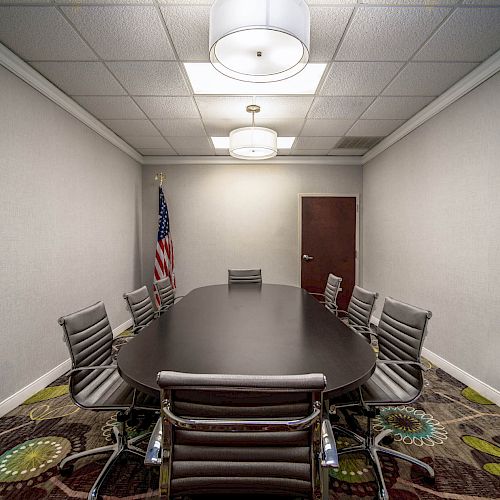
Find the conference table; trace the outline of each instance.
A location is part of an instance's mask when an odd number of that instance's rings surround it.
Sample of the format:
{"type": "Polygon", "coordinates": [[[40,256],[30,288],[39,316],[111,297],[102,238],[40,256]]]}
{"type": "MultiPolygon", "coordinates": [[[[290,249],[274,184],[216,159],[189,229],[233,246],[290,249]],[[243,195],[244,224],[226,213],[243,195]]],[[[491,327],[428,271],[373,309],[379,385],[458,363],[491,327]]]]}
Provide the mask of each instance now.
{"type": "Polygon", "coordinates": [[[159,390],[156,382],[158,371],[169,370],[190,373],[264,375],[286,375],[322,372],[328,380],[324,396],[329,399],[352,390],[368,380],[375,368],[375,354],[366,339],[350,329],[303,289],[291,286],[266,284],[236,284],[232,285],[213,285],[194,289],[143,330],[120,350],[117,361],[120,374],[131,386],[152,395],[159,395],[159,390]]]}

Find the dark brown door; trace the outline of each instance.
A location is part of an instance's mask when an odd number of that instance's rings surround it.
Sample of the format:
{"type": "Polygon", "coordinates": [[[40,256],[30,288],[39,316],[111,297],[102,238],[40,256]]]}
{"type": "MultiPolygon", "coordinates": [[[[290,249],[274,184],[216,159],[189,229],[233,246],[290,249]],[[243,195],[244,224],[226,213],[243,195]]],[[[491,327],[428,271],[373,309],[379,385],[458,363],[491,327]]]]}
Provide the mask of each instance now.
{"type": "Polygon", "coordinates": [[[339,308],[345,310],[349,302],[355,282],[356,262],[356,197],[329,197],[325,196],[313,197],[303,196],[302,201],[302,222],[301,287],[310,292],[324,292],[328,274],[332,273],[342,278],[341,289],[337,301],[339,308]]]}

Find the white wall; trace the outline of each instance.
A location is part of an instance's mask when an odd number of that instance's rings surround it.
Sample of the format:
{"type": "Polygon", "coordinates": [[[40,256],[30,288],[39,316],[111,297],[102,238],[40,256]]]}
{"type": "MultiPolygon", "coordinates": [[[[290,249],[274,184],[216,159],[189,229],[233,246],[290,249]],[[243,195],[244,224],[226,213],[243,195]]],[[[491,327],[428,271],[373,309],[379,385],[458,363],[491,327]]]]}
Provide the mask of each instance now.
{"type": "Polygon", "coordinates": [[[133,288],[140,282],[141,194],[141,172],[138,164],[8,71],[0,67],[0,222],[0,277],[2,294],[0,304],[0,402],[70,357],[62,338],[62,329],[57,323],[58,317],[104,299],[113,328],[129,319],[121,293],[133,288]]]}
{"type": "MultiPolygon", "coordinates": [[[[500,139],[500,74],[497,74],[364,166],[363,281],[367,288],[379,291],[382,297],[389,295],[433,311],[425,347],[494,388],[500,389],[500,139]]],[[[375,316],[381,312],[381,300],[375,316]]]]}
{"type": "Polygon", "coordinates": [[[362,186],[361,166],[266,165],[241,165],[173,166],[166,167],[154,166],[143,167],[143,282],[150,287],[152,283],[158,212],[158,185],[154,178],[156,172],[163,171],[166,175],[166,193],[173,233],[178,293],[183,294],[198,286],[227,282],[227,268],[262,268],[264,282],[300,285],[300,267],[298,243],[298,193],[359,194],[362,186]]]}

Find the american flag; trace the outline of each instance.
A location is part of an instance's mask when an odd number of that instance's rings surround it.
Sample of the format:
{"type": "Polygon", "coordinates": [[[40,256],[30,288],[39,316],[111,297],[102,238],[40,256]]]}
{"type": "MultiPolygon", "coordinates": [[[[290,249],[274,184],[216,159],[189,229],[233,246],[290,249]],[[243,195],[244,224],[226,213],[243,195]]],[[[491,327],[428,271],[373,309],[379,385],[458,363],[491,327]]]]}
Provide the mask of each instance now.
{"type": "MultiPolygon", "coordinates": [[[[158,220],[159,224],[154,269],[154,278],[157,280],[169,277],[173,287],[176,287],[174,268],[174,253],[173,244],[170,232],[169,214],[162,187],[160,185],[159,190],[159,216],[158,220]]],[[[155,293],[155,297],[157,306],[161,305],[159,295],[155,293]]]]}

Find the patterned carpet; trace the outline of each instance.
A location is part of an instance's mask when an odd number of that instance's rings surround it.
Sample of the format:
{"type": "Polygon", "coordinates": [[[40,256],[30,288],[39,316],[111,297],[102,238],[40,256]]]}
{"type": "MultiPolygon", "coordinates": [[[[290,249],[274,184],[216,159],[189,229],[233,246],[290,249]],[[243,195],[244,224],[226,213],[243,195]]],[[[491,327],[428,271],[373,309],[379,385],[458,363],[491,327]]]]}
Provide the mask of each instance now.
{"type": "MultiPolygon", "coordinates": [[[[436,474],[436,482],[432,485],[427,484],[420,470],[406,463],[382,456],[382,464],[391,499],[413,500],[442,498],[449,499],[471,499],[500,498],[500,408],[496,406],[439,369],[434,368],[426,373],[426,385],[422,399],[411,406],[385,409],[377,420],[376,429],[394,429],[395,441],[391,446],[433,464],[436,474]]],[[[108,444],[114,419],[114,413],[88,411],[80,409],[73,404],[68,394],[67,379],[63,376],[0,420],[0,499],[49,499],[85,498],[107,457],[78,460],[72,476],[63,478],[58,474],[57,465],[68,454],[108,444]]],[[[128,462],[121,463],[110,475],[101,493],[105,499],[137,499],[154,497],[158,479],[156,470],[146,470],[140,461],[130,458],[128,462]]],[[[364,455],[343,457],[338,471],[332,470],[330,476],[330,498],[375,498],[377,489],[364,455]]],[[[132,436],[142,429],[130,428],[132,436]]],[[[339,438],[338,447],[347,445],[339,438]]]]}

